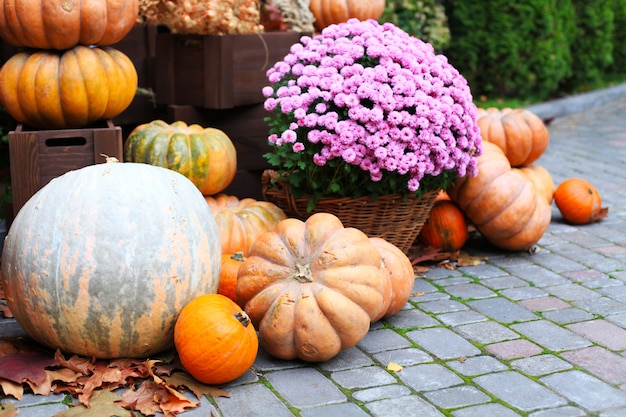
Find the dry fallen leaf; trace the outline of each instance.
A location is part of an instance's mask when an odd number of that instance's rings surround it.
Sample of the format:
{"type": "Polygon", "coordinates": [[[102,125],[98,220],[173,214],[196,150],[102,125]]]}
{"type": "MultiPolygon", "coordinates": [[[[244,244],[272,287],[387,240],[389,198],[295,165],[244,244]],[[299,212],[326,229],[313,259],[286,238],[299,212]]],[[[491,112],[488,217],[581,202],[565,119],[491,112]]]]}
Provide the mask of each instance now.
{"type": "Polygon", "coordinates": [[[123,417],[133,417],[133,413],[123,408],[116,403],[120,398],[119,395],[107,390],[99,390],[94,392],[91,398],[89,408],[86,407],[82,404],[73,404],[73,406],[54,415],[53,417],[108,417],[112,416],[123,417]]]}
{"type": "Polygon", "coordinates": [[[17,416],[19,412],[15,406],[11,403],[6,403],[8,404],[0,404],[0,417],[13,417],[17,416]]]}
{"type": "Polygon", "coordinates": [[[394,372],[401,372],[403,368],[402,366],[398,364],[393,362],[389,362],[387,366],[387,370],[394,372]]]}

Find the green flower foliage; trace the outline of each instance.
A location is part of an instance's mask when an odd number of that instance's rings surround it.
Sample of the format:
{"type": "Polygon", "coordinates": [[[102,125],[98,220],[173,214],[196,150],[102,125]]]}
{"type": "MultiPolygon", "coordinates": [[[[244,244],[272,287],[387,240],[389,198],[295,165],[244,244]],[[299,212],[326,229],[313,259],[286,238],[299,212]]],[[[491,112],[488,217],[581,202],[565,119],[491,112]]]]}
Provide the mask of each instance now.
{"type": "Polygon", "coordinates": [[[381,22],[390,22],[401,28],[406,32],[420,39],[433,45],[434,49],[439,51],[446,47],[450,40],[450,31],[448,27],[448,22],[444,7],[441,1],[433,0],[387,0],[384,13],[379,20],[381,22]]]}

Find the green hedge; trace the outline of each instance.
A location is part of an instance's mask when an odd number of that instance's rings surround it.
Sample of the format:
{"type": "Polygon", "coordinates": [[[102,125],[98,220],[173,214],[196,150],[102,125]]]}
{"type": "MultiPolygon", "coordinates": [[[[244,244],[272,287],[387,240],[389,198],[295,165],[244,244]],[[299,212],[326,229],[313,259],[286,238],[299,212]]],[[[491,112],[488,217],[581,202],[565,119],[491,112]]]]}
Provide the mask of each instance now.
{"type": "Polygon", "coordinates": [[[512,97],[529,101],[539,101],[596,87],[603,84],[607,79],[624,79],[626,75],[626,0],[522,0],[515,2],[500,0],[443,0],[450,30],[451,40],[443,52],[454,66],[467,78],[475,96],[498,97],[512,97]]]}

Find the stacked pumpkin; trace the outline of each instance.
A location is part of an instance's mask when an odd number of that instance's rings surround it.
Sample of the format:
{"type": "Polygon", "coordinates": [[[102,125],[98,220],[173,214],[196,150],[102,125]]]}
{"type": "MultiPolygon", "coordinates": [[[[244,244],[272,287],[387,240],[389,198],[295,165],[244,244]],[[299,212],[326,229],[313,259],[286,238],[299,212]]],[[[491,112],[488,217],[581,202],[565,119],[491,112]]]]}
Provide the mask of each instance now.
{"type": "Polygon", "coordinates": [[[478,175],[474,177],[465,177],[460,179],[447,191],[450,196],[480,233],[492,244],[506,250],[526,250],[536,244],[546,231],[551,221],[551,204],[555,189],[554,183],[550,174],[545,168],[535,162],[547,148],[549,141],[549,133],[543,121],[533,113],[524,109],[501,109],[478,109],[477,119],[483,141],[483,153],[478,158],[478,175]]]}
{"type": "Polygon", "coordinates": [[[15,120],[30,127],[47,129],[83,127],[101,119],[110,119],[125,110],[133,100],[137,85],[137,73],[132,61],[125,55],[109,46],[119,41],[126,36],[136,22],[138,10],[138,0],[57,1],[53,0],[7,0],[0,10],[0,35],[7,43],[20,48],[27,48],[11,57],[0,70],[0,101],[15,120]]]}

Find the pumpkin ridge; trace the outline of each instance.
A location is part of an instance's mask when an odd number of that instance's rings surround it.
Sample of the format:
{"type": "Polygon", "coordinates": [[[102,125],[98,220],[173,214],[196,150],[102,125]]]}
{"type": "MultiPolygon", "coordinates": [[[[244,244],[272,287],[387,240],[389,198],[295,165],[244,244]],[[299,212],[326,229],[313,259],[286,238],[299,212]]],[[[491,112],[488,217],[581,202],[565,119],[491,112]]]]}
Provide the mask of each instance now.
{"type": "Polygon", "coordinates": [[[489,185],[485,186],[478,196],[466,207],[466,212],[476,226],[482,225],[494,219],[501,213],[511,207],[524,190],[524,187],[512,187],[514,193],[507,196],[508,197],[503,204],[496,204],[503,199],[498,199],[501,195],[499,192],[499,187],[495,187],[497,181],[509,182],[509,172],[502,175],[495,177],[489,185]],[[487,195],[492,196],[499,200],[494,202],[488,200],[491,205],[485,201],[487,195]],[[485,218],[477,219],[479,215],[485,218]],[[479,204],[479,208],[474,206],[479,204]]]}

